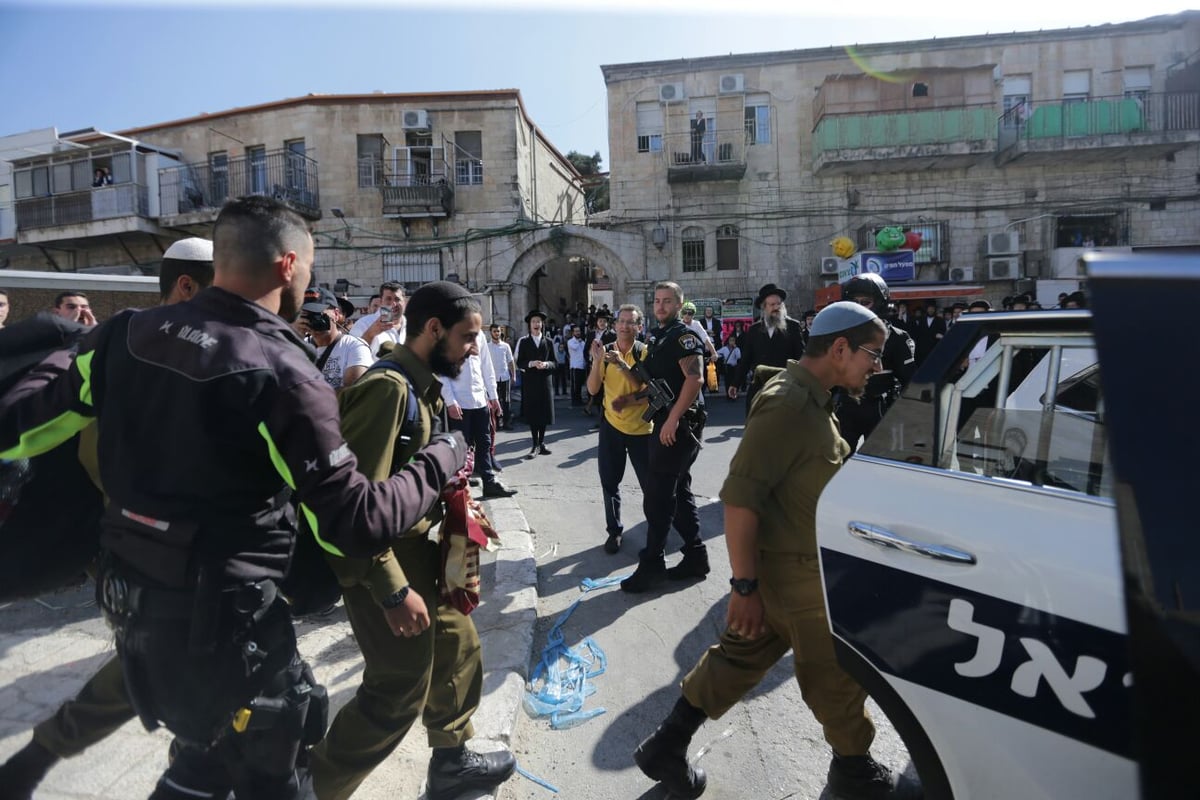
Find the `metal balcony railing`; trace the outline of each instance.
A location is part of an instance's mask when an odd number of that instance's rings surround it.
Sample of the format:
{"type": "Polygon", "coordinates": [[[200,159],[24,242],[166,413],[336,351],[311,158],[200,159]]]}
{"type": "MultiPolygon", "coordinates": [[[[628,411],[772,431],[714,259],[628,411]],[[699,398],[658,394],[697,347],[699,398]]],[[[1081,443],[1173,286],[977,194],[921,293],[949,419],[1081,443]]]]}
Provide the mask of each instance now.
{"type": "Polygon", "coordinates": [[[1000,116],[997,125],[999,150],[1003,151],[1022,142],[1052,144],[1056,139],[1067,145],[1067,140],[1111,135],[1162,134],[1200,131],[1200,93],[1137,93],[1130,95],[1044,102],[1033,102],[1015,106],[1000,116]]]}
{"type": "Polygon", "coordinates": [[[249,195],[271,196],[286,203],[305,216],[315,218],[320,216],[319,184],[317,162],[309,157],[287,150],[260,152],[222,162],[200,162],[160,170],[160,198],[163,217],[197,212],[219,210],[228,199],[249,195]]]}
{"type": "Polygon", "coordinates": [[[814,130],[813,143],[815,157],[829,150],[845,150],[898,148],[916,145],[945,145],[966,142],[991,140],[995,134],[994,121],[996,112],[991,104],[910,111],[824,115],[819,119],[814,130]]]}
{"type": "Polygon", "coordinates": [[[29,230],[64,225],[88,223],[94,221],[131,216],[149,216],[149,194],[146,186],[134,183],[123,183],[78,191],[17,200],[15,204],[17,230],[29,230]]]}
{"type": "Polygon", "coordinates": [[[691,132],[669,133],[664,134],[662,147],[670,168],[697,168],[720,165],[744,164],[746,159],[747,136],[745,128],[740,126],[735,128],[708,129],[702,136],[696,136],[691,132]]]}
{"type": "Polygon", "coordinates": [[[443,217],[452,215],[454,208],[454,187],[455,175],[452,165],[445,159],[443,148],[409,148],[406,157],[393,159],[393,163],[382,165],[380,188],[383,202],[382,213],[388,216],[415,217],[443,217]]]}

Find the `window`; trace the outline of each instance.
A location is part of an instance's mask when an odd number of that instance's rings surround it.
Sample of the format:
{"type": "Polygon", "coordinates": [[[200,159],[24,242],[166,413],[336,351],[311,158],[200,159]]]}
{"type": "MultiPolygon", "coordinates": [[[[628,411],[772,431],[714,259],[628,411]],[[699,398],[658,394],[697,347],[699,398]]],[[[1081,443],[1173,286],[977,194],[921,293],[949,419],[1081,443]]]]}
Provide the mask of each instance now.
{"type": "Polygon", "coordinates": [[[375,187],[381,184],[384,153],[386,149],[386,141],[381,134],[358,134],[357,139],[357,151],[358,187],[363,188],[375,187]]]}
{"type": "Polygon", "coordinates": [[[1005,76],[1003,83],[1003,115],[1002,122],[1004,127],[1009,128],[1019,127],[1029,118],[1031,111],[1031,91],[1032,81],[1031,76],[1024,75],[1005,76]]]}
{"type": "Polygon", "coordinates": [[[16,198],[42,197],[50,194],[50,181],[49,168],[45,166],[41,166],[28,169],[16,171],[14,175],[16,198]]]}
{"type": "Polygon", "coordinates": [[[912,98],[925,97],[929,97],[929,88],[927,84],[923,82],[915,82],[912,87],[912,98]]]}
{"type": "MultiPolygon", "coordinates": [[[[903,226],[903,230],[919,233],[922,237],[921,245],[914,253],[914,261],[915,265],[941,263],[949,260],[943,244],[947,241],[947,222],[927,222],[918,224],[903,226]]],[[[882,227],[869,227],[860,230],[860,250],[874,250],[876,246],[876,236],[882,227]]]]}
{"type": "Polygon", "coordinates": [[[1126,222],[1121,213],[1091,213],[1059,216],[1056,221],[1056,247],[1093,247],[1123,245],[1128,244],[1126,222]]]}
{"type": "Polygon", "coordinates": [[[1108,461],[1097,361],[1090,339],[1021,333],[1001,336],[961,377],[949,384],[949,391],[934,394],[928,386],[911,386],[890,411],[881,427],[903,425],[904,436],[874,434],[865,441],[860,453],[894,460],[928,464],[931,457],[938,468],[985,478],[995,478],[1103,497],[1112,497],[1112,475],[1108,461]],[[945,418],[957,421],[935,442],[933,401],[942,404],[945,418]]]}
{"type": "Polygon", "coordinates": [[[681,237],[682,249],[682,272],[697,272],[704,271],[706,267],[704,233],[700,227],[690,227],[683,230],[681,237]]]}
{"type": "Polygon", "coordinates": [[[117,153],[112,156],[111,176],[114,184],[120,184],[132,182],[133,178],[132,169],[132,161],[130,153],[117,153]]]}
{"type": "Polygon", "coordinates": [[[637,151],[641,153],[648,152],[661,152],[663,144],[662,140],[664,127],[662,106],[657,102],[638,102],[636,105],[637,151]]]}
{"type": "Polygon", "coordinates": [[[382,253],[383,281],[395,281],[413,287],[442,279],[441,271],[440,252],[409,252],[393,249],[387,249],[382,253]]]}
{"type": "Polygon", "coordinates": [[[764,94],[747,96],[744,112],[744,121],[747,145],[756,145],[769,144],[771,140],[769,95],[764,94]]]}
{"type": "Polygon", "coordinates": [[[307,163],[305,143],[304,139],[287,140],[284,144],[286,152],[286,166],[285,173],[286,187],[290,189],[303,190],[307,188],[307,163]]]}
{"type": "Polygon", "coordinates": [[[1136,99],[1144,106],[1146,97],[1149,93],[1151,88],[1151,67],[1128,67],[1124,69],[1123,82],[1123,93],[1126,98],[1136,99]]]}
{"type": "Polygon", "coordinates": [[[71,192],[73,188],[72,183],[72,165],[69,163],[60,163],[52,165],[52,180],[53,190],[55,194],[71,192]]]}
{"type": "Polygon", "coordinates": [[[248,193],[261,195],[267,193],[267,167],[265,145],[246,147],[246,153],[248,168],[248,193]]]}
{"type": "Polygon", "coordinates": [[[455,183],[461,185],[479,185],[483,182],[482,140],[480,131],[456,131],[455,136],[455,183]]]}
{"type": "Polygon", "coordinates": [[[717,229],[716,240],[717,270],[739,270],[739,231],[737,227],[732,225],[724,225],[717,229]]]}
{"type": "Polygon", "coordinates": [[[210,186],[210,205],[219,206],[223,204],[228,195],[229,186],[228,179],[229,169],[227,151],[218,151],[209,154],[210,186]]]}
{"type": "Polygon", "coordinates": [[[1090,95],[1090,70],[1064,71],[1063,84],[1063,99],[1065,103],[1086,102],[1090,95]]]}

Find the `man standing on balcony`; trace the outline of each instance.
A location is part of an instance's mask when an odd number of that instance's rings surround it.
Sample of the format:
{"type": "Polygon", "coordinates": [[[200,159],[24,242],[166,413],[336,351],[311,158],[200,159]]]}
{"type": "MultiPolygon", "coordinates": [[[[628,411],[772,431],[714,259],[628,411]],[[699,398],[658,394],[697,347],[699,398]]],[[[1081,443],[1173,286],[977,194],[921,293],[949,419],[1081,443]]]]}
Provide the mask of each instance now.
{"type": "Polygon", "coordinates": [[[706,131],[706,122],[703,111],[697,110],[695,117],[691,122],[690,126],[691,144],[691,163],[701,163],[705,161],[703,147],[706,131]]]}

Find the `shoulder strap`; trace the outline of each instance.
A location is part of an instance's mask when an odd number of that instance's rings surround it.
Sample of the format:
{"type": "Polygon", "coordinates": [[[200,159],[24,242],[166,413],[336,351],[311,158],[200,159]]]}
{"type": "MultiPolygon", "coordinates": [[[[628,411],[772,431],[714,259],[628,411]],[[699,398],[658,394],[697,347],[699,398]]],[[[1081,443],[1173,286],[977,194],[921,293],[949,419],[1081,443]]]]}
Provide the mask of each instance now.
{"type": "Polygon", "coordinates": [[[419,412],[415,383],[401,364],[390,359],[379,359],[367,369],[367,373],[380,369],[386,369],[398,373],[403,379],[406,385],[406,403],[405,418],[400,431],[399,438],[401,445],[406,446],[410,443],[414,435],[419,412]]]}

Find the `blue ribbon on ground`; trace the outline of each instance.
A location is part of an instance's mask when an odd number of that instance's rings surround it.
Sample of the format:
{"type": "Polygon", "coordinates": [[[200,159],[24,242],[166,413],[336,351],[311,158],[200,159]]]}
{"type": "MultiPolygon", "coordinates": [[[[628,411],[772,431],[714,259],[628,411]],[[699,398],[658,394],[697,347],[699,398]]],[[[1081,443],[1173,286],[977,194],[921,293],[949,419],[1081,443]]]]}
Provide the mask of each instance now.
{"type": "Polygon", "coordinates": [[[606,712],[604,707],[583,710],[584,700],[597,691],[591,680],[607,670],[607,660],[603,651],[590,636],[574,647],[566,647],[562,627],[582,601],[578,599],[558,618],[548,633],[546,646],[531,676],[523,703],[525,710],[533,717],[548,717],[552,728],[558,730],[574,727],[606,712]]]}

